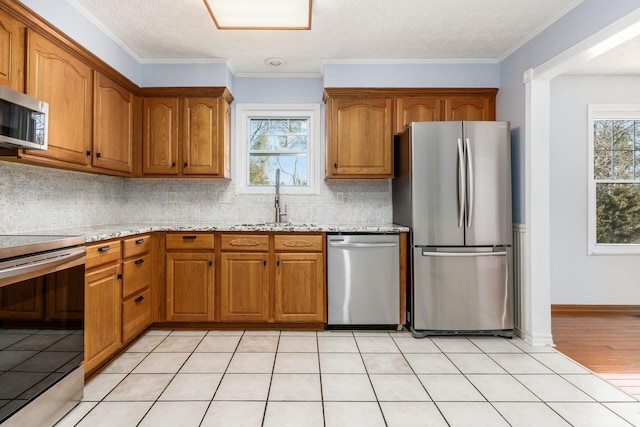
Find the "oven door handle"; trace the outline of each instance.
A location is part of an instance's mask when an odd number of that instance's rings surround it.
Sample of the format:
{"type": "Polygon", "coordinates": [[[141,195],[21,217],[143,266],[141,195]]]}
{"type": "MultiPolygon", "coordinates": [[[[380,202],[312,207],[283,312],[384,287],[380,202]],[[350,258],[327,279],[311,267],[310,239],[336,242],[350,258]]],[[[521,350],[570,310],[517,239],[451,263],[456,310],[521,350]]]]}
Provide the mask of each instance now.
{"type": "Polygon", "coordinates": [[[0,263],[0,287],[32,278],[41,276],[72,267],[83,265],[85,261],[85,247],[74,247],[68,249],[41,254],[34,255],[0,263]]]}

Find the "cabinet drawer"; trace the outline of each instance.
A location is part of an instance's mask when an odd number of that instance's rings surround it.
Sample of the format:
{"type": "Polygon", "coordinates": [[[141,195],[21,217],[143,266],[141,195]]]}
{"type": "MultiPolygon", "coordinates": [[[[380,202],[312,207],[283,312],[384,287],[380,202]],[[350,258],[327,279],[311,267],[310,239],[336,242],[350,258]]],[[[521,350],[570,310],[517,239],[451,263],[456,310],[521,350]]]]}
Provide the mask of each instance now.
{"type": "Polygon", "coordinates": [[[151,246],[151,240],[150,235],[142,235],[123,240],[123,258],[132,257],[149,251],[151,246]]]}
{"type": "Polygon", "coordinates": [[[256,252],[267,251],[269,250],[269,235],[240,234],[221,234],[221,250],[242,251],[252,251],[256,252]]]}
{"type": "Polygon", "coordinates": [[[151,316],[151,306],[150,291],[147,287],[147,289],[133,296],[129,299],[123,302],[123,309],[122,313],[123,319],[123,342],[126,342],[150,324],[151,316]]]}
{"type": "Polygon", "coordinates": [[[318,252],[323,251],[323,240],[322,235],[274,235],[274,242],[275,250],[279,251],[318,252]]]}
{"type": "Polygon", "coordinates": [[[114,261],[119,260],[121,255],[121,241],[112,241],[109,242],[92,245],[86,247],[86,253],[85,268],[87,269],[114,261]]]}
{"type": "Polygon", "coordinates": [[[166,236],[166,249],[214,249],[214,241],[213,234],[183,233],[168,233],[166,236]]]}
{"type": "Polygon", "coordinates": [[[151,255],[146,255],[123,262],[123,299],[134,293],[150,285],[151,279],[151,255]]]}

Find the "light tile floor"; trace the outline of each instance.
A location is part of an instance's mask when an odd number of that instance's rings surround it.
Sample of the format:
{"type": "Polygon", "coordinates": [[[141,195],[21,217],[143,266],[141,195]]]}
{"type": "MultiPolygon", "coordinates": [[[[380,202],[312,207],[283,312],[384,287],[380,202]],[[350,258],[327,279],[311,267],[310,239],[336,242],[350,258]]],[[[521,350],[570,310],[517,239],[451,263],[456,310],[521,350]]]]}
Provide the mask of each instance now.
{"type": "Polygon", "coordinates": [[[151,330],[86,385],[83,401],[59,423],[57,427],[200,426],[204,427],[303,426],[404,426],[519,426],[640,426],[640,403],[575,362],[549,347],[532,347],[520,340],[489,337],[438,337],[415,339],[407,332],[357,331],[290,332],[268,331],[167,331],[151,330]]]}

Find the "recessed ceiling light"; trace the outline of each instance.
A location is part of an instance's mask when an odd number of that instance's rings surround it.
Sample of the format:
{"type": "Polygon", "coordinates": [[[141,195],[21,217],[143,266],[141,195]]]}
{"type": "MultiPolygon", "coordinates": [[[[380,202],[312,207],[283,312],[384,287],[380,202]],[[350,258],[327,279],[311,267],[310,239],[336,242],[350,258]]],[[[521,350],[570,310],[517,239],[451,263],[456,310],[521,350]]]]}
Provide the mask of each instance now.
{"type": "Polygon", "coordinates": [[[286,29],[309,30],[311,26],[311,16],[312,0],[203,0],[209,11],[218,29],[225,29],[282,30],[286,29]]]}
{"type": "Polygon", "coordinates": [[[270,65],[268,66],[278,67],[286,64],[286,60],[282,58],[275,57],[271,57],[264,60],[265,64],[270,65]]]}

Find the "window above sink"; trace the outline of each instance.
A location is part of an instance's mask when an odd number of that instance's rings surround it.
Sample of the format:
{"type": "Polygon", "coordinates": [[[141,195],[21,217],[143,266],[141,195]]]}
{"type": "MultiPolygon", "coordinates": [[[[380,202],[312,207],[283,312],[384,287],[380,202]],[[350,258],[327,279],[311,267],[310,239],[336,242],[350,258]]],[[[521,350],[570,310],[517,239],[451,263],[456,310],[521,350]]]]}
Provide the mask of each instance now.
{"type": "Polygon", "coordinates": [[[236,138],[236,193],[253,194],[273,194],[275,186],[275,171],[280,168],[280,190],[282,194],[319,194],[319,186],[321,170],[320,104],[236,104],[237,131],[236,138]]]}

